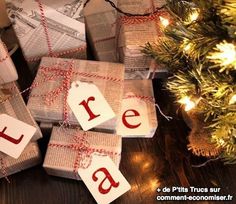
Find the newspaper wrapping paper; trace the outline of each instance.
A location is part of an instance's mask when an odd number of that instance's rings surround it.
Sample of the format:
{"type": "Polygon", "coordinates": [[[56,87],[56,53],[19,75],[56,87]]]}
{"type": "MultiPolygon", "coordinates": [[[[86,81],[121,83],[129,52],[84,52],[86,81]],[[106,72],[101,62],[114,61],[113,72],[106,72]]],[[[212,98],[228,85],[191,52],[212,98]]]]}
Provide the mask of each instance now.
{"type": "Polygon", "coordinates": [[[0,153],[0,178],[3,178],[21,171],[32,167],[38,165],[42,160],[39,148],[38,147],[37,143],[29,143],[24,150],[18,159],[15,159],[1,152],[0,153]]]}
{"type": "MultiPolygon", "coordinates": [[[[161,11],[156,14],[156,16],[150,16],[150,20],[148,17],[128,17],[121,14],[119,15],[117,23],[116,46],[119,57],[119,61],[125,63],[125,79],[143,79],[148,78],[150,70],[151,58],[147,56],[141,52],[142,48],[148,42],[152,43],[157,41],[157,39],[161,37],[161,23],[159,19],[159,15],[166,15],[166,11],[161,11]]],[[[140,0],[118,0],[118,7],[122,10],[129,13],[142,14],[154,11],[155,8],[163,6],[165,3],[165,1],[151,0],[144,1],[140,0]]]]}
{"type": "Polygon", "coordinates": [[[16,81],[18,79],[18,75],[16,71],[16,69],[12,61],[11,57],[10,57],[6,46],[0,38],[0,84],[8,83],[9,82],[16,81]]]}
{"type": "Polygon", "coordinates": [[[82,12],[84,1],[82,0],[75,1],[69,0],[55,1],[57,0],[7,0],[7,7],[8,15],[12,23],[25,57],[30,67],[31,71],[35,74],[41,57],[46,56],[57,56],[69,58],[73,58],[86,59],[86,43],[84,19],[83,20],[82,12]]]}
{"type": "Polygon", "coordinates": [[[3,85],[0,85],[0,114],[6,114],[19,120],[37,128],[37,130],[31,140],[31,141],[35,141],[41,138],[42,136],[41,130],[39,128],[37,124],[33,118],[24,101],[17,86],[15,82],[11,82],[3,85]]]}
{"type": "Polygon", "coordinates": [[[85,15],[86,28],[87,30],[88,38],[92,47],[94,55],[96,59],[101,61],[116,62],[118,61],[117,58],[115,43],[116,27],[116,20],[117,14],[116,10],[112,9],[114,10],[108,10],[100,13],[96,13],[88,15],[85,15]]]}
{"type": "Polygon", "coordinates": [[[55,176],[68,178],[72,179],[81,180],[78,174],[78,168],[80,168],[80,162],[84,162],[79,159],[85,157],[89,156],[92,160],[92,154],[96,154],[107,155],[111,158],[118,167],[121,159],[121,151],[122,141],[120,136],[116,135],[97,132],[93,132],[89,131],[85,132],[81,130],[57,127],[53,127],[52,134],[49,143],[45,158],[43,165],[48,174],[55,176]],[[81,140],[79,138],[82,134],[86,133],[85,138],[88,145],[88,151],[83,145],[80,149],[80,144],[81,140]],[[77,143],[73,138],[78,137],[77,143]]]}
{"type": "MultiPolygon", "coordinates": [[[[157,116],[156,114],[155,101],[152,83],[152,80],[125,80],[124,83],[124,90],[123,99],[135,98],[139,100],[141,100],[145,102],[147,107],[147,116],[149,123],[149,125],[150,129],[149,134],[145,135],[132,136],[128,135],[122,135],[122,137],[126,137],[135,138],[135,137],[140,138],[144,137],[149,138],[153,137],[156,131],[158,124],[157,116]],[[131,93],[133,95],[128,95],[131,93]]],[[[120,115],[121,119],[122,115],[120,115]]]]}
{"type": "MultiPolygon", "coordinates": [[[[56,65],[60,63],[73,61],[74,62],[72,73],[71,82],[79,80],[83,82],[94,83],[99,89],[116,115],[120,112],[121,106],[121,102],[123,94],[123,90],[124,68],[123,64],[104,62],[91,61],[83,60],[74,60],[57,58],[53,58],[43,57],[38,72],[34,82],[35,83],[39,82],[39,85],[32,89],[27,106],[36,120],[42,122],[59,123],[65,120],[63,119],[64,112],[63,101],[65,101],[65,94],[63,93],[54,96],[54,102],[49,106],[45,101],[45,97],[44,96],[51,93],[63,84],[63,78],[55,78],[40,84],[40,83],[45,77],[45,73],[48,75],[52,75],[54,74],[53,70],[56,65]],[[45,72],[43,68],[48,68],[45,72]]],[[[94,128],[98,131],[109,132],[114,132],[115,130],[117,118],[116,117],[94,128]]],[[[79,125],[77,120],[69,107],[68,108],[68,122],[73,125],[79,125]]],[[[58,66],[59,70],[65,71],[68,67],[58,66]]]]}

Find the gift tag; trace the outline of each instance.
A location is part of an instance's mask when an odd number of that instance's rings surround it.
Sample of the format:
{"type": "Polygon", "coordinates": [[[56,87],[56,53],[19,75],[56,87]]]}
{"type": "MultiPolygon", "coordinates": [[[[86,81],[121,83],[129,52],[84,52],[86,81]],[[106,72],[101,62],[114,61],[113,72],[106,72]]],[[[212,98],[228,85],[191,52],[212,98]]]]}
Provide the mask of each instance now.
{"type": "Polygon", "coordinates": [[[93,196],[97,202],[99,204],[107,204],[111,202],[129,190],[130,190],[131,186],[130,185],[121,173],[110,157],[106,156],[102,156],[96,155],[94,153],[92,160],[92,161],[89,167],[85,169],[80,168],[78,169],[78,173],[81,178],[93,196]]]}
{"type": "Polygon", "coordinates": [[[10,156],[16,159],[20,156],[22,152],[33,136],[36,131],[36,128],[10,116],[5,114],[1,114],[0,117],[0,151],[5,153],[10,156]]]}
{"type": "MultiPolygon", "coordinates": [[[[128,135],[135,136],[142,135],[146,135],[150,133],[150,129],[148,115],[147,107],[146,103],[143,100],[133,97],[130,98],[127,98],[122,100],[122,105],[120,119],[119,117],[117,128],[116,130],[118,135],[123,135],[121,136],[128,135]]],[[[129,92],[128,96],[133,96],[134,94],[129,92]]]]}
{"type": "Polygon", "coordinates": [[[75,116],[82,128],[82,129],[86,131],[103,123],[115,117],[115,114],[106,100],[100,91],[97,87],[97,86],[91,83],[76,81],[71,84],[71,88],[69,91],[69,93],[67,101],[75,116]]]}

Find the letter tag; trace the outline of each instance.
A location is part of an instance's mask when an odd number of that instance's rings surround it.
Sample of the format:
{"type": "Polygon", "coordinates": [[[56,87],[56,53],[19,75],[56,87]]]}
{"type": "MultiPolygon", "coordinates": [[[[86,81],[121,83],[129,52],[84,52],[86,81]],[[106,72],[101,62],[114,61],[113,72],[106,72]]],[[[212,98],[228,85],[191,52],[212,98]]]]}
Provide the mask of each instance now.
{"type": "Polygon", "coordinates": [[[81,178],[93,196],[97,202],[99,204],[107,204],[111,202],[129,190],[130,190],[131,186],[130,185],[121,173],[110,157],[106,156],[101,156],[94,154],[93,153],[93,158],[91,163],[89,167],[86,169],[79,168],[78,173],[81,178]]]}
{"type": "Polygon", "coordinates": [[[115,117],[115,114],[106,100],[96,85],[88,83],[78,81],[71,83],[71,88],[69,91],[69,93],[67,101],[76,118],[80,124],[82,128],[82,129],[86,131],[103,123],[115,117]]]}
{"type": "Polygon", "coordinates": [[[19,157],[35,133],[36,132],[36,128],[10,116],[5,114],[1,114],[0,117],[0,151],[5,153],[10,156],[16,159],[19,157]]]}
{"type": "MultiPolygon", "coordinates": [[[[122,104],[121,113],[118,120],[118,124],[116,130],[118,135],[125,136],[141,136],[146,135],[150,133],[150,128],[149,123],[148,112],[146,102],[140,99],[133,97],[135,98],[130,97],[132,98],[127,98],[122,100],[122,104]]],[[[128,95],[135,95],[132,93],[128,93],[128,95]]]]}

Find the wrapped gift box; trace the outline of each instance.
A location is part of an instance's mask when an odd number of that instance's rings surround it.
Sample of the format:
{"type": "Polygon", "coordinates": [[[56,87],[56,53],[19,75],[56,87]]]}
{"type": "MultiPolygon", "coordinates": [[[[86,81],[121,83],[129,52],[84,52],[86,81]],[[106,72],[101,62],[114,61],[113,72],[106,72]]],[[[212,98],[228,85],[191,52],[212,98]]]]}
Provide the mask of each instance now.
{"type": "MultiPolygon", "coordinates": [[[[125,63],[125,79],[143,79],[148,78],[150,70],[151,58],[142,53],[143,48],[147,42],[156,42],[158,38],[160,38],[162,34],[162,25],[160,20],[160,16],[164,18],[167,14],[164,10],[150,16],[142,17],[131,17],[119,15],[117,23],[117,48],[119,55],[119,61],[125,63]]],[[[118,7],[122,10],[129,13],[134,14],[143,14],[149,12],[154,12],[155,8],[160,7],[165,4],[165,1],[151,0],[153,1],[131,0],[118,0],[118,7]]]]}
{"type": "Polygon", "coordinates": [[[6,177],[10,175],[14,174],[21,171],[32,167],[38,165],[41,161],[41,156],[40,151],[38,147],[37,143],[29,143],[24,150],[18,159],[15,159],[5,154],[0,152],[0,178],[6,177]]]}
{"type": "MultiPolygon", "coordinates": [[[[123,89],[124,67],[122,64],[103,62],[80,60],[75,60],[56,58],[52,58],[44,57],[41,62],[34,84],[38,84],[32,90],[27,105],[33,116],[38,121],[56,123],[64,121],[63,116],[65,112],[64,110],[67,106],[68,118],[69,123],[73,125],[79,125],[77,120],[69,107],[64,103],[66,100],[66,90],[63,84],[65,84],[70,65],[72,62],[72,74],[67,89],[69,89],[71,82],[79,80],[83,82],[94,83],[98,88],[116,115],[119,113],[121,106],[121,101],[123,94],[123,89]],[[49,104],[48,101],[54,101],[49,104]],[[51,78],[50,76],[55,76],[51,78]]],[[[116,118],[114,118],[96,127],[97,131],[113,132],[115,131],[116,123],[116,118]]]]}
{"type": "Polygon", "coordinates": [[[9,82],[16,81],[18,79],[18,75],[16,71],[15,67],[10,56],[9,55],[7,48],[4,43],[3,43],[0,38],[0,84],[8,83],[9,82]]]}
{"type": "MultiPolygon", "coordinates": [[[[143,105],[143,102],[146,106],[147,111],[145,111],[145,115],[140,114],[140,117],[145,117],[145,120],[148,120],[149,128],[149,133],[145,135],[122,135],[122,137],[140,138],[144,137],[149,138],[153,137],[156,131],[158,124],[157,116],[156,114],[155,101],[152,83],[152,80],[125,80],[124,83],[124,91],[123,100],[127,100],[122,103],[123,107],[124,106],[129,102],[126,101],[128,100],[136,99],[139,104],[139,100],[143,105]]],[[[122,120],[122,115],[125,113],[121,112],[119,119],[120,123],[122,120]]],[[[134,110],[136,106],[135,104],[132,106],[134,110]]],[[[122,110],[127,110],[123,108],[122,106],[122,110]]],[[[116,132],[119,132],[118,128],[116,132]]]]}
{"type": "Polygon", "coordinates": [[[70,129],[59,127],[53,127],[52,134],[48,146],[43,166],[48,174],[61,177],[80,180],[77,172],[83,162],[84,169],[90,163],[93,154],[99,154],[106,155],[110,156],[110,157],[118,167],[120,162],[121,156],[121,137],[116,135],[97,132],[85,132],[81,130],[75,129],[70,129]]]}
{"type": "Polygon", "coordinates": [[[7,5],[8,15],[12,23],[25,57],[29,63],[32,73],[35,74],[39,62],[42,56],[57,56],[69,58],[77,58],[86,59],[86,47],[85,26],[83,22],[82,10],[84,1],[83,0],[75,1],[66,0],[61,1],[51,0],[53,1],[39,0],[35,1],[31,0],[25,0],[21,1],[13,0],[7,0],[7,5]]]}
{"type": "Polygon", "coordinates": [[[31,141],[35,141],[42,137],[42,134],[37,124],[33,118],[30,112],[27,108],[25,103],[23,99],[15,82],[11,82],[3,85],[0,85],[0,114],[7,114],[21,121],[33,126],[37,128],[37,130],[34,135],[31,141]]]}
{"type": "Polygon", "coordinates": [[[85,20],[88,37],[91,47],[92,47],[95,58],[100,61],[117,62],[117,55],[115,43],[116,27],[116,21],[117,13],[115,9],[108,4],[102,0],[95,0],[88,4],[84,10],[85,20]],[[91,8],[89,7],[91,4],[91,8]]]}

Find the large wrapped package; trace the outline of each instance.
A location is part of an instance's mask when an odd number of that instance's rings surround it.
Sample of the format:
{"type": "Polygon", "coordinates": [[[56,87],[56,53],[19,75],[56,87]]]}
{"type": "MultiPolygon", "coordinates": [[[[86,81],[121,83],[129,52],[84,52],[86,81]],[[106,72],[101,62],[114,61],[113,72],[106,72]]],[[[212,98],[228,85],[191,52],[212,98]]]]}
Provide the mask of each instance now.
{"type": "Polygon", "coordinates": [[[41,138],[42,134],[38,126],[27,107],[23,99],[15,82],[11,82],[3,85],[0,85],[0,114],[6,114],[10,116],[28,124],[29,125],[36,127],[37,130],[31,140],[31,141],[35,141],[41,138]]]}
{"type": "MultiPolygon", "coordinates": [[[[104,62],[81,60],[75,60],[56,58],[52,58],[44,57],[41,62],[37,75],[34,82],[27,106],[36,120],[42,122],[59,123],[65,121],[65,115],[67,115],[67,121],[73,125],[79,125],[78,121],[70,108],[66,102],[68,97],[67,93],[70,88],[73,81],[78,81],[85,82],[96,85],[108,103],[116,116],[120,112],[122,95],[123,95],[123,90],[124,68],[123,64],[104,62]]],[[[115,131],[117,117],[111,119],[95,127],[98,131],[113,132],[115,131]]]]}
{"type": "MultiPolygon", "coordinates": [[[[118,18],[117,29],[117,48],[119,55],[119,61],[125,63],[125,79],[143,79],[148,78],[150,70],[151,58],[145,55],[142,51],[143,48],[147,42],[153,43],[157,41],[162,35],[162,28],[161,17],[164,18],[168,13],[164,10],[160,10],[160,11],[149,16],[125,16],[121,14],[118,18]]],[[[133,14],[142,14],[152,12],[157,8],[162,7],[165,3],[165,1],[153,0],[144,1],[142,0],[118,0],[118,6],[122,11],[133,14]]]]}
{"type": "Polygon", "coordinates": [[[9,82],[16,81],[18,79],[18,75],[16,71],[16,69],[14,65],[10,56],[9,55],[7,48],[4,43],[3,43],[0,38],[0,84],[8,83],[9,82]]]}
{"type": "Polygon", "coordinates": [[[95,58],[100,61],[117,62],[117,55],[115,43],[116,27],[116,21],[117,13],[115,9],[108,4],[101,0],[93,0],[95,1],[91,1],[91,3],[87,5],[84,12],[85,18],[86,28],[88,36],[89,41],[91,46],[92,47],[95,58]],[[93,7],[89,8],[90,4],[93,7]]]}
{"type": "Polygon", "coordinates": [[[6,177],[10,175],[14,174],[21,171],[32,167],[38,165],[42,161],[40,151],[38,147],[37,143],[29,143],[21,154],[19,158],[18,159],[14,159],[14,158],[7,155],[1,152],[0,153],[0,178],[6,177]]]}
{"type": "Polygon", "coordinates": [[[156,131],[158,124],[155,105],[155,100],[153,91],[152,80],[124,80],[124,92],[121,111],[117,128],[117,134],[119,134],[123,137],[138,138],[149,138],[153,137],[156,131]],[[139,124],[142,126],[137,125],[141,130],[137,130],[133,126],[132,129],[123,129],[124,120],[127,123],[126,126],[139,124]],[[145,128],[145,133],[141,133],[143,130],[142,125],[144,121],[146,123],[145,128]],[[131,121],[132,117],[137,119],[131,121]],[[121,129],[119,129],[122,128],[122,132],[121,129]]]}
{"type": "Polygon", "coordinates": [[[52,134],[48,146],[43,166],[48,174],[56,176],[79,180],[81,179],[78,175],[78,168],[82,167],[85,168],[88,166],[92,158],[93,154],[97,154],[106,155],[110,157],[118,167],[120,162],[121,156],[121,137],[116,135],[111,134],[107,134],[99,132],[91,132],[89,131],[85,132],[81,130],[58,127],[53,127],[52,134]]]}
{"type": "Polygon", "coordinates": [[[32,73],[35,74],[41,57],[46,56],[57,56],[69,58],[73,58],[86,59],[86,46],[85,27],[82,14],[83,4],[83,0],[76,1],[66,0],[59,1],[53,0],[49,1],[45,0],[24,0],[20,1],[16,0],[7,0],[7,8],[9,17],[13,24],[14,29],[18,38],[24,55],[29,64],[32,73]]]}

